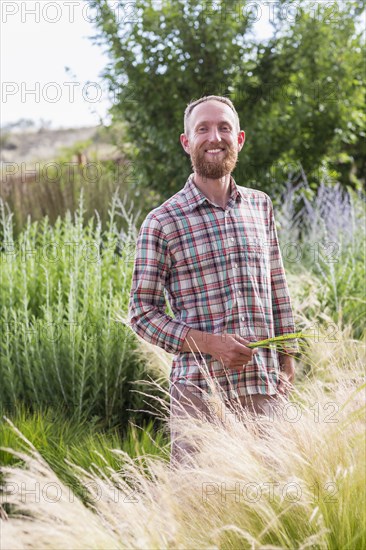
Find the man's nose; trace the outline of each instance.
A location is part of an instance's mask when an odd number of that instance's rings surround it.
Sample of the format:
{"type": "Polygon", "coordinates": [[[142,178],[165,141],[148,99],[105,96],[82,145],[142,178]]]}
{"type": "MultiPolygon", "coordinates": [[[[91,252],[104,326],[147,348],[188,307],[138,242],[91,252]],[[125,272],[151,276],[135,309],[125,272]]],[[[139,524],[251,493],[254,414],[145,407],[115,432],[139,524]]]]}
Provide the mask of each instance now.
{"type": "Polygon", "coordinates": [[[210,130],[209,136],[209,140],[214,143],[222,141],[221,140],[221,138],[220,133],[217,127],[212,127],[210,130]]]}

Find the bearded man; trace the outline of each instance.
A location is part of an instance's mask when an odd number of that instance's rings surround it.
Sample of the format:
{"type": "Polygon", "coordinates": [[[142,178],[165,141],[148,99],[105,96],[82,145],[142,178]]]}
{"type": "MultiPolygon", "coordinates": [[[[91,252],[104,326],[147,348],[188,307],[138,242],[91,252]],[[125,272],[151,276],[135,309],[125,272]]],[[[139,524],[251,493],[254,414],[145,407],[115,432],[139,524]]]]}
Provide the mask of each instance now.
{"type": "MultiPolygon", "coordinates": [[[[210,417],[206,397],[210,392],[210,377],[214,380],[225,401],[238,403],[256,413],[267,414],[280,398],[288,395],[294,379],[294,355],[299,350],[296,340],[289,341],[289,346],[280,353],[274,349],[258,348],[254,350],[246,345],[250,342],[295,332],[291,304],[275,224],[272,201],[266,193],[236,184],[231,174],[237,164],[238,154],[245,144],[245,132],[240,129],[239,117],[232,102],[226,97],[210,95],[189,103],[184,113],[184,132],[180,137],[182,147],[190,157],[193,171],[182,189],[147,215],[139,231],[129,306],[129,322],[132,329],[143,339],[174,354],[170,376],[171,420],[183,411],[196,416],[198,411],[210,417]],[[175,317],[166,314],[165,292],[175,317]]],[[[192,451],[190,442],[180,439],[171,421],[171,462],[183,462],[192,451]]]]}

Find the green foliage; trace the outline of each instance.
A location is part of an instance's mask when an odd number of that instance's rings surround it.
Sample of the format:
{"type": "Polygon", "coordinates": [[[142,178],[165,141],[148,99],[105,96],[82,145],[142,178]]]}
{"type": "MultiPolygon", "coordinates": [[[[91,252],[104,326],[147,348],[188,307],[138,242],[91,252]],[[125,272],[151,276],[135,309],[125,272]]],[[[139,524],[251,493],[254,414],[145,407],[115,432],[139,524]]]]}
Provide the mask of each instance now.
{"type": "MultiPolygon", "coordinates": [[[[250,174],[252,186],[268,185],[272,183],[280,190],[282,182],[290,176],[296,181],[301,177],[301,167],[306,174],[309,182],[317,185],[325,177],[330,183],[339,180],[345,185],[350,183],[350,176],[340,169],[345,163],[350,171],[350,158],[355,154],[362,155],[362,132],[366,122],[363,104],[363,79],[361,38],[356,32],[352,8],[348,10],[346,3],[337,6],[336,13],[327,5],[316,4],[317,16],[303,8],[300,17],[281,33],[259,49],[257,63],[248,82],[241,84],[240,109],[245,115],[244,119],[249,135],[246,154],[242,160],[243,174],[250,174]],[[349,152],[350,157],[340,158],[339,151],[349,152]],[[254,162],[257,174],[253,173],[248,165],[254,162]],[[322,163],[327,169],[326,174],[322,173],[322,163]]],[[[359,165],[359,177],[365,178],[364,168],[359,165]]]]}
{"type": "MultiPolygon", "coordinates": [[[[366,288],[365,277],[366,255],[366,239],[365,214],[366,198],[364,193],[357,193],[351,189],[342,195],[339,186],[334,188],[320,187],[318,195],[305,200],[307,213],[302,219],[301,227],[291,219],[291,213],[285,213],[286,207],[285,202],[278,211],[277,219],[282,221],[283,225],[279,231],[284,262],[289,272],[296,273],[308,272],[313,282],[318,281],[317,300],[319,310],[334,320],[337,327],[350,325],[354,339],[362,339],[366,336],[366,288]],[[288,226],[286,231],[286,218],[288,226]]],[[[297,198],[300,201],[307,189],[302,189],[297,198]]],[[[308,318],[314,317],[315,313],[309,310],[306,314],[308,318]]],[[[289,204],[297,200],[289,197],[289,204]]],[[[313,292],[309,288],[305,294],[313,292]]]]}
{"type": "Polygon", "coordinates": [[[0,344],[0,402],[5,409],[13,410],[21,401],[37,410],[39,407],[59,405],[80,421],[98,417],[108,426],[120,424],[126,426],[130,417],[144,417],[136,410],[143,409],[143,397],[135,391],[143,386],[133,383],[144,376],[143,362],[136,353],[136,337],[130,329],[116,320],[116,313],[126,316],[129,296],[136,234],[133,218],[124,211],[122,203],[113,198],[107,229],[103,233],[99,219],[91,218],[85,225],[82,197],[73,221],[69,212],[64,219],[58,218],[54,226],[50,225],[47,216],[40,222],[30,222],[17,239],[13,238],[11,219],[6,216],[2,202],[2,230],[4,237],[0,258],[2,274],[0,285],[0,321],[1,325],[0,344]],[[124,227],[118,229],[116,220],[118,204],[124,217],[124,227]]]}
{"type": "MultiPolygon", "coordinates": [[[[35,413],[23,404],[19,404],[15,412],[11,415],[10,420],[21,433],[28,439],[56,473],[60,479],[76,493],[84,502],[88,502],[87,493],[75,475],[75,470],[66,461],[88,470],[102,472],[108,476],[111,470],[118,470],[123,462],[123,455],[118,456],[111,449],[115,449],[127,453],[132,458],[144,455],[164,455],[163,448],[168,442],[162,431],[157,431],[151,420],[138,429],[133,425],[129,425],[122,438],[119,428],[104,430],[101,422],[94,418],[86,422],[79,422],[75,417],[67,417],[59,407],[39,409],[35,413]]],[[[0,422],[0,440],[3,448],[11,448],[17,451],[24,451],[28,448],[4,417],[0,422]]],[[[15,457],[4,450],[0,450],[0,465],[13,465],[20,462],[19,458],[15,457]]]]}
{"type": "Polygon", "coordinates": [[[324,309],[330,311],[335,322],[341,325],[345,325],[350,324],[353,329],[353,334],[355,338],[360,339],[364,338],[366,334],[366,294],[365,275],[366,255],[365,240],[358,239],[350,245],[342,247],[335,262],[329,262],[326,252],[328,248],[324,247],[320,254],[318,263],[314,268],[315,273],[318,275],[321,282],[323,291],[320,297],[320,302],[324,309]]]}
{"type": "Polygon", "coordinates": [[[310,182],[317,186],[324,175],[321,168],[325,167],[327,180],[360,186],[365,177],[363,140],[365,120],[362,86],[362,40],[354,25],[362,5],[348,1],[340,4],[294,7],[297,17],[284,16],[277,5],[274,22],[275,34],[268,42],[260,43],[251,33],[254,22],[249,4],[232,2],[198,3],[192,1],[172,0],[162,3],[160,8],[150,0],[141,0],[134,4],[134,15],[125,23],[123,2],[119,3],[119,11],[103,0],[90,0],[89,4],[96,9],[97,42],[106,44],[111,60],[103,73],[115,98],[111,111],[114,120],[127,122],[129,138],[136,148],[131,154],[138,176],[133,186],[158,191],[164,199],[181,188],[191,169],[179,142],[179,135],[183,130],[183,114],[188,101],[212,93],[232,98],[248,138],[234,174],[239,184],[278,192],[289,177],[296,181],[304,169],[310,182]]]}

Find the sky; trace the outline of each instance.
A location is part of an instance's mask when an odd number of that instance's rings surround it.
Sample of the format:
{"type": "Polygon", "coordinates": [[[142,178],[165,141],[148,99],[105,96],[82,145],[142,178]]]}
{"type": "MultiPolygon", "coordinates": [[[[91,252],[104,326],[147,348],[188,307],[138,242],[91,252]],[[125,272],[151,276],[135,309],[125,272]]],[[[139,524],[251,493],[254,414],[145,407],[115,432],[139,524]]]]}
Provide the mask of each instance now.
{"type": "MultiPolygon", "coordinates": [[[[42,0],[38,1],[26,0],[2,0],[0,4],[1,16],[1,33],[0,74],[2,83],[1,88],[1,126],[17,121],[22,118],[34,120],[37,127],[44,125],[54,129],[99,125],[100,122],[109,123],[108,110],[110,101],[100,74],[109,61],[103,46],[94,45],[90,39],[96,32],[93,22],[94,15],[85,0],[42,0]]],[[[270,14],[267,3],[252,2],[253,15],[256,21],[256,31],[258,38],[265,39],[271,35],[270,14]]],[[[129,2],[125,13],[119,12],[119,21],[126,21],[132,12],[133,2],[129,2]]]]}

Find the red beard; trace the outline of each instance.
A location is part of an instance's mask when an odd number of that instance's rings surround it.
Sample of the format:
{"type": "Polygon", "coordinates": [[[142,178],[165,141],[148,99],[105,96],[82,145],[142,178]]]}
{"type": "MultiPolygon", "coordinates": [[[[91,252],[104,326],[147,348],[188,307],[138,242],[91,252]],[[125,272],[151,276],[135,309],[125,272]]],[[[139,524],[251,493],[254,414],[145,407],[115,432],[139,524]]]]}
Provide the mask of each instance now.
{"type": "Polygon", "coordinates": [[[209,147],[205,146],[204,148],[192,150],[191,155],[191,161],[193,170],[202,177],[209,179],[219,179],[232,172],[236,165],[238,157],[238,150],[225,144],[225,149],[220,157],[209,159],[205,151],[207,149],[213,149],[222,147],[222,145],[209,147]]]}

